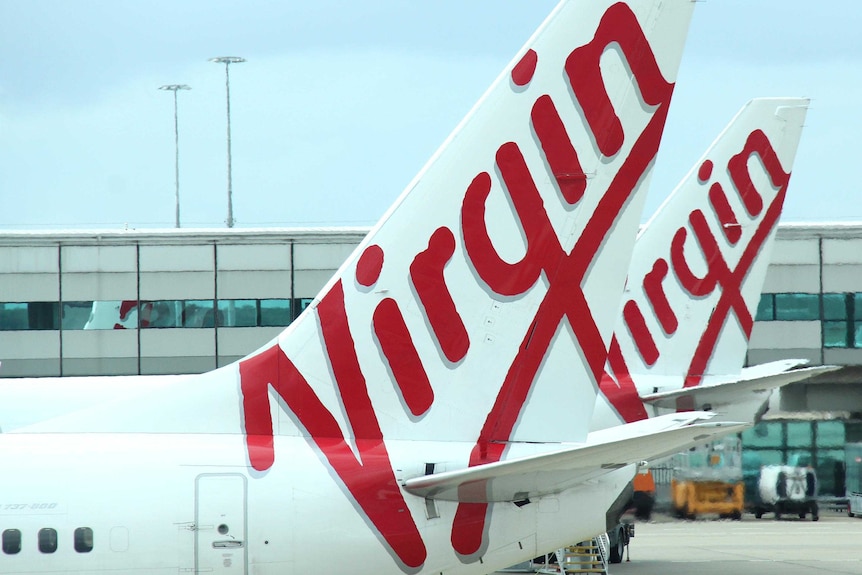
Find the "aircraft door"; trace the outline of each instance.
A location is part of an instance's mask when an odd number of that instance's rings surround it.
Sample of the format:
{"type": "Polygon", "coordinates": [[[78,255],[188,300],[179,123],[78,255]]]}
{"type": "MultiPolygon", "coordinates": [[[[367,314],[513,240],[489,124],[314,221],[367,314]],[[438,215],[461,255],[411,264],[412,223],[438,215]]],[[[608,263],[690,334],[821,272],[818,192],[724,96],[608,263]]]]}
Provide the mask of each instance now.
{"type": "Polygon", "coordinates": [[[195,565],[196,573],[208,573],[218,575],[247,575],[247,543],[246,539],[247,523],[246,505],[247,501],[247,486],[245,476],[238,474],[202,474],[196,478],[196,496],[195,565]]]}

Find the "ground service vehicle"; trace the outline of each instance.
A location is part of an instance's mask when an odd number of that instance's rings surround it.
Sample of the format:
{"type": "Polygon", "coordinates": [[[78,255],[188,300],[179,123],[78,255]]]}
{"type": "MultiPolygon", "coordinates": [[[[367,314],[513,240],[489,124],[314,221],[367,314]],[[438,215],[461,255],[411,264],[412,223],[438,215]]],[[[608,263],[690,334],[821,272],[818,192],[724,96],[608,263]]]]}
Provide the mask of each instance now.
{"type": "Polygon", "coordinates": [[[740,519],[744,508],[744,485],[742,479],[741,456],[741,440],[735,436],[725,438],[710,444],[674,456],[674,477],[671,481],[671,502],[674,513],[680,517],[692,518],[705,514],[716,514],[724,518],[740,519]]]}
{"type": "Polygon", "coordinates": [[[817,494],[817,483],[816,472],[811,468],[786,465],[768,465],[761,468],[758,486],[759,500],[753,506],[752,510],[758,520],[764,513],[772,511],[775,515],[775,519],[780,519],[783,514],[797,514],[801,520],[810,512],[813,521],[817,521],[819,517],[819,511],[816,498],[817,494]]]}

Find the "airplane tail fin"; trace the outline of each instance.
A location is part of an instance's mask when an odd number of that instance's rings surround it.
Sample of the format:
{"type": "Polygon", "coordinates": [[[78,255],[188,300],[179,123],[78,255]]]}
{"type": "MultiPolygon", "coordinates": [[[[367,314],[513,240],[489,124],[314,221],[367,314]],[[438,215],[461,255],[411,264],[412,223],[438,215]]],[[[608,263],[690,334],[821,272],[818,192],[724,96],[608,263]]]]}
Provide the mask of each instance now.
{"type": "Polygon", "coordinates": [[[796,151],[809,101],[801,98],[754,99],[745,105],[640,232],[635,246],[622,308],[610,354],[612,370],[635,374],[685,377],[685,386],[697,385],[705,375],[736,373],[742,368],[796,151]]]}
{"type": "Polygon", "coordinates": [[[363,440],[431,438],[496,446],[480,457],[499,458],[505,441],[576,439],[585,434],[626,274],[619,262],[629,260],[642,206],[647,177],[661,138],[693,4],[687,0],[651,1],[562,1],[307,309],[278,339],[238,364],[251,463],[260,470],[272,464],[272,434],[363,440]]]}

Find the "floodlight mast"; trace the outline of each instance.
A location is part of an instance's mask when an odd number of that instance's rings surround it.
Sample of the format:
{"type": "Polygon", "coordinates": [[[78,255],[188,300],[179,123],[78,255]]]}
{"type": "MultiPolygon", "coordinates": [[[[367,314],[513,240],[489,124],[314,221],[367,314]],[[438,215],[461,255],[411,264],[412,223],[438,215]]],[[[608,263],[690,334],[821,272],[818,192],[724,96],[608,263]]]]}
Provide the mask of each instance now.
{"type": "Polygon", "coordinates": [[[159,87],[160,90],[172,91],[174,100],[174,116],[175,138],[175,227],[180,229],[180,212],[179,179],[179,155],[178,132],[178,115],[177,92],[180,90],[191,90],[190,86],[183,84],[164,85],[159,87]]]}
{"type": "Polygon", "coordinates": [[[226,223],[228,228],[232,228],[234,223],[232,204],[232,179],[231,156],[231,134],[230,111],[230,91],[229,70],[230,64],[242,63],[246,61],[244,58],[232,56],[210,58],[210,62],[221,63],[225,64],[226,92],[227,128],[227,184],[228,206],[227,218],[226,223]]]}

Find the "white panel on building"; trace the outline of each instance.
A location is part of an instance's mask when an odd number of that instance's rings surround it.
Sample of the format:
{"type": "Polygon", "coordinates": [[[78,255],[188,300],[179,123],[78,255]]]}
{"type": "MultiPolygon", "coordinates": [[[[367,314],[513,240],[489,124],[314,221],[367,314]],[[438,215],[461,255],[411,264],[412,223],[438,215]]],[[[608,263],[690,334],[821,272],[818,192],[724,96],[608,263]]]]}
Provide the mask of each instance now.
{"type": "Polygon", "coordinates": [[[780,265],[774,264],[769,266],[763,288],[763,293],[820,293],[819,265],[780,265]]]}
{"type": "Polygon", "coordinates": [[[275,271],[220,271],[218,275],[218,299],[286,299],[291,297],[291,279],[289,270],[275,271]]]}
{"type": "Polygon", "coordinates": [[[779,237],[776,241],[773,250],[772,256],[770,261],[772,265],[780,265],[784,264],[799,265],[803,265],[808,264],[817,265],[820,259],[819,246],[819,242],[817,238],[793,240],[783,239],[779,237]]]}
{"type": "Polygon", "coordinates": [[[827,348],[823,350],[824,352],[824,364],[841,365],[858,365],[862,364],[862,349],[849,349],[827,348]]]}
{"type": "Polygon", "coordinates": [[[818,355],[821,348],[821,321],[771,321],[769,322],[755,322],[750,339],[749,349],[807,349],[818,350],[818,355]]]}
{"type": "Polygon", "coordinates": [[[141,357],[140,363],[141,367],[141,375],[170,375],[184,373],[202,373],[211,370],[215,368],[215,362],[213,356],[212,355],[204,357],[202,356],[164,357],[141,357]]]}
{"type": "Polygon", "coordinates": [[[280,327],[249,327],[245,328],[222,328],[218,330],[219,352],[220,358],[227,356],[236,359],[247,355],[263,346],[281,333],[286,328],[280,327]]]}
{"type": "Polygon", "coordinates": [[[135,272],[137,268],[137,259],[136,246],[65,246],[61,247],[62,267],[64,273],[87,272],[100,272],[104,273],[123,272],[135,272]]]}
{"type": "Polygon", "coordinates": [[[63,352],[64,358],[110,358],[137,357],[137,330],[76,330],[63,332],[63,352]]]}
{"type": "Polygon", "coordinates": [[[78,301],[137,300],[137,274],[132,272],[124,273],[63,273],[62,296],[64,301],[78,301]]]}
{"type": "Polygon", "coordinates": [[[171,357],[204,356],[212,358],[215,354],[215,335],[213,329],[142,329],[141,334],[141,355],[149,357],[171,357]]]}
{"type": "Polygon", "coordinates": [[[37,246],[31,247],[22,245],[12,247],[0,246],[0,274],[47,273],[57,273],[59,268],[57,247],[51,246],[37,246]]]}
{"type": "Polygon", "coordinates": [[[859,264],[862,259],[862,239],[839,239],[825,238],[822,240],[823,246],[823,265],[836,264],[859,264]]]}
{"type": "Polygon", "coordinates": [[[77,376],[95,376],[138,375],[138,363],[137,352],[132,357],[102,357],[74,358],[64,357],[62,364],[62,372],[64,377],[77,376]]]}
{"type": "Polygon", "coordinates": [[[217,262],[219,271],[226,270],[289,270],[291,265],[289,244],[261,245],[229,245],[217,244],[217,262]]]}
{"type": "Polygon", "coordinates": [[[55,301],[59,301],[59,274],[41,273],[21,273],[17,274],[3,274],[0,284],[0,302],[55,301]]]}
{"type": "Polygon", "coordinates": [[[2,364],[1,368],[4,372],[8,361],[12,358],[41,359],[55,359],[60,357],[60,346],[59,331],[44,330],[46,331],[0,331],[0,350],[2,350],[2,364]]]}
{"type": "Polygon", "coordinates": [[[172,272],[209,271],[213,270],[214,249],[212,245],[140,245],[140,272],[168,271],[172,272]]]}
{"type": "MultiPolygon", "coordinates": [[[[823,272],[823,293],[857,292],[862,291],[862,263],[856,263],[854,264],[847,263],[843,264],[824,265],[823,272]]],[[[862,256],[862,252],[858,252],[857,261],[862,256]]]]}
{"type": "Polygon", "coordinates": [[[294,248],[294,262],[296,270],[335,270],[339,268],[356,247],[356,244],[352,243],[347,244],[341,243],[336,244],[296,244],[294,248]]]}
{"type": "MultiPolygon", "coordinates": [[[[747,355],[747,365],[752,366],[777,361],[781,361],[791,359],[806,360],[812,365],[820,365],[822,361],[821,355],[823,350],[806,348],[803,349],[793,348],[787,349],[750,349],[747,355]]],[[[787,388],[783,388],[781,392],[783,396],[787,388]]]]}
{"type": "Polygon", "coordinates": [[[215,290],[213,272],[154,272],[140,273],[140,299],[144,301],[149,300],[194,299],[213,299],[215,290]]]}
{"type": "Polygon", "coordinates": [[[326,283],[335,273],[334,269],[328,270],[303,270],[295,272],[294,289],[294,298],[310,298],[315,297],[326,283]]]}

